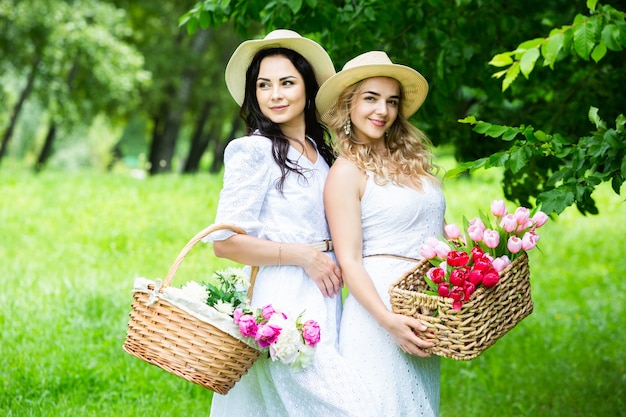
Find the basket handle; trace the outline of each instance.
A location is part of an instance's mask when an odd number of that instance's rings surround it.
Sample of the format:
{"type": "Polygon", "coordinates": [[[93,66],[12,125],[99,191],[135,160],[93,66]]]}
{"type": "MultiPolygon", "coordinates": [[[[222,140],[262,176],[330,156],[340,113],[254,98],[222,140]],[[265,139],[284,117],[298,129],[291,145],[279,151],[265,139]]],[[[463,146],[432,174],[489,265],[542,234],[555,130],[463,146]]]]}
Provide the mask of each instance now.
{"type": "MultiPolygon", "coordinates": [[[[230,230],[238,234],[247,234],[244,230],[236,226],[225,224],[214,224],[197,233],[185,246],[180,252],[168,272],[160,290],[162,292],[165,288],[170,286],[175,274],[186,256],[196,244],[200,242],[203,238],[216,231],[221,230],[230,230]]],[[[251,300],[254,285],[258,271],[258,266],[251,266],[250,284],[247,295],[251,300]]]]}

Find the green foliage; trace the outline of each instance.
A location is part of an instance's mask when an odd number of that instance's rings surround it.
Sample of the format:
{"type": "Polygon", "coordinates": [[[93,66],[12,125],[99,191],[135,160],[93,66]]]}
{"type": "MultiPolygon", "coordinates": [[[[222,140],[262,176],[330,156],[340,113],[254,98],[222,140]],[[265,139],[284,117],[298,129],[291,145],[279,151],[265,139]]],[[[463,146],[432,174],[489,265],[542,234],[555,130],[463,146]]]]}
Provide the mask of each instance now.
{"type": "MultiPolygon", "coordinates": [[[[563,212],[567,207],[574,203],[583,214],[598,214],[598,209],[592,197],[593,190],[602,182],[610,182],[612,188],[616,194],[620,194],[621,187],[626,177],[626,118],[622,114],[616,119],[614,128],[608,128],[605,122],[599,117],[598,109],[592,107],[589,112],[589,119],[597,129],[588,136],[580,138],[576,141],[568,140],[558,134],[548,134],[529,126],[514,127],[495,125],[469,117],[459,121],[475,126],[474,131],[493,138],[499,138],[512,144],[507,150],[495,153],[489,157],[462,164],[446,173],[447,177],[454,177],[467,170],[473,172],[481,168],[503,167],[508,182],[505,191],[506,197],[514,201],[518,195],[532,196],[536,194],[536,201],[547,214],[563,212]],[[545,177],[546,181],[538,182],[545,177]]],[[[518,199],[520,204],[531,205],[531,201],[518,199]]]]}
{"type": "Polygon", "coordinates": [[[589,1],[588,5],[592,14],[589,16],[577,15],[572,24],[553,29],[547,38],[538,38],[523,42],[513,51],[496,54],[488,64],[498,67],[509,67],[494,74],[496,78],[504,77],[502,84],[502,91],[506,90],[521,72],[527,79],[533,70],[539,58],[543,57],[543,66],[548,66],[553,69],[556,62],[572,55],[577,55],[586,61],[590,59],[598,63],[606,54],[607,50],[620,51],[626,46],[626,13],[617,10],[609,5],[603,5],[596,9],[596,1],[589,1]]]}

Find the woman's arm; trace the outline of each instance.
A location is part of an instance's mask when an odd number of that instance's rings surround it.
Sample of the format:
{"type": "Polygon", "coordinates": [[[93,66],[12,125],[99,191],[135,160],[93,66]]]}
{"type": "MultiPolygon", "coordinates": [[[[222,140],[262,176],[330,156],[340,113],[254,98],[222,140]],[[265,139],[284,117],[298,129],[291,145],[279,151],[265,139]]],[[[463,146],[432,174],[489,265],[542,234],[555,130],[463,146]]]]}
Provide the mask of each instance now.
{"type": "Polygon", "coordinates": [[[362,259],[362,234],[360,201],[365,187],[366,177],[358,168],[343,158],[339,158],[332,167],[325,186],[324,199],[326,213],[337,258],[343,274],[343,278],[350,292],[359,302],[376,320],[379,324],[389,332],[401,349],[408,353],[425,357],[429,355],[420,349],[434,346],[433,344],[425,341],[416,336],[415,332],[427,330],[419,320],[389,311],[381,299],[369,275],[364,267],[362,259]]]}
{"type": "Polygon", "coordinates": [[[330,257],[317,249],[305,244],[275,242],[248,235],[236,234],[225,240],[215,241],[213,245],[213,249],[216,256],[229,259],[242,264],[259,266],[266,265],[296,265],[302,267],[309,276],[313,279],[324,296],[331,297],[339,293],[343,285],[340,269],[330,257]]]}

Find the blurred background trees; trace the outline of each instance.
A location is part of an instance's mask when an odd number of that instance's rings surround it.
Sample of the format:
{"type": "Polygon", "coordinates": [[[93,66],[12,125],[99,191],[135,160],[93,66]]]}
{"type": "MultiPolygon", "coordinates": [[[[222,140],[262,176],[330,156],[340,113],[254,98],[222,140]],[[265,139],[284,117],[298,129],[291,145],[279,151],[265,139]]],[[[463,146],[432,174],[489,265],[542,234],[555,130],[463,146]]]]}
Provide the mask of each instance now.
{"type": "MultiPolygon", "coordinates": [[[[513,50],[525,40],[548,38],[552,29],[570,25],[577,19],[604,15],[608,9],[594,1],[544,0],[509,2],[490,0],[429,0],[409,3],[403,0],[275,0],[187,1],[109,0],[0,0],[0,135],[0,173],[5,160],[39,170],[48,165],[66,169],[90,165],[102,169],[137,169],[150,173],[220,171],[225,143],[243,132],[235,104],[226,91],[223,75],[227,60],[241,40],[261,37],[274,28],[289,28],[319,41],[329,52],[338,71],[351,57],[368,50],[385,50],[395,62],[417,68],[430,82],[429,98],[412,121],[429,135],[435,145],[451,149],[460,163],[503,154],[520,143],[481,133],[458,121],[470,117],[498,126],[533,127],[548,135],[558,135],[566,146],[573,146],[597,128],[588,115],[591,107],[599,108],[601,118],[612,123],[624,112],[626,26],[623,1],[612,0],[611,37],[605,38],[606,18],[586,36],[602,40],[608,50],[599,60],[560,49],[546,69],[538,66],[530,76],[526,71],[504,90],[502,80],[492,77],[500,69],[489,64],[494,56],[513,50]]],[[[539,193],[550,191],[564,181],[550,185],[548,180],[566,164],[576,160],[572,154],[531,155],[521,170],[506,175],[502,183],[508,198],[532,205],[539,193]]],[[[568,205],[576,204],[582,212],[594,213],[593,201],[584,189],[579,196],[552,195],[551,211],[559,212],[568,205]]],[[[626,166],[609,175],[624,177],[626,166]]],[[[614,153],[614,159],[623,158],[623,153],[614,153]]],[[[623,143],[623,132],[615,138],[623,143]]]]}

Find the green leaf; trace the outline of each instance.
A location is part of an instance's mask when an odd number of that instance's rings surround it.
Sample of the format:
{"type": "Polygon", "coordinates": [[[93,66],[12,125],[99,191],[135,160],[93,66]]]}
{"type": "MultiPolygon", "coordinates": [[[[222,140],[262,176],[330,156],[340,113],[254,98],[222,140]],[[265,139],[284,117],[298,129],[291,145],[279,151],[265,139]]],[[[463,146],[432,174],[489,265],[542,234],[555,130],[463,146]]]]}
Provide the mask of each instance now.
{"type": "Polygon", "coordinates": [[[542,45],[541,51],[544,58],[544,66],[550,66],[551,69],[554,69],[554,64],[559,53],[563,47],[564,39],[563,33],[558,33],[548,38],[547,42],[542,45]]]}
{"type": "Polygon", "coordinates": [[[537,60],[540,55],[540,52],[538,48],[530,49],[524,53],[520,61],[520,68],[523,75],[527,78],[530,73],[534,68],[535,64],[537,60]]]}
{"type": "Polygon", "coordinates": [[[297,14],[300,10],[302,6],[302,0],[288,0],[287,3],[293,14],[297,14]]]}
{"type": "Polygon", "coordinates": [[[553,213],[559,214],[562,212],[574,202],[574,196],[572,192],[565,187],[561,187],[540,193],[537,197],[537,204],[543,212],[549,215],[553,213]]]}
{"type": "Polygon", "coordinates": [[[498,67],[502,67],[510,65],[514,62],[511,56],[513,54],[510,52],[506,52],[504,53],[498,54],[493,57],[489,62],[489,66],[490,65],[498,67]]]}
{"type": "Polygon", "coordinates": [[[522,146],[513,151],[510,156],[507,166],[511,171],[514,174],[518,173],[528,162],[532,156],[532,152],[528,147],[522,146]]]}
{"type": "Polygon", "coordinates": [[[602,30],[601,34],[601,38],[604,43],[609,50],[615,51],[619,51],[622,49],[623,41],[619,28],[614,24],[607,24],[602,30]]]}
{"type": "Polygon", "coordinates": [[[606,54],[607,52],[607,48],[603,41],[601,40],[599,44],[594,47],[591,53],[591,57],[596,63],[600,61],[606,54]]]}
{"type": "Polygon", "coordinates": [[[597,2],[599,0],[587,0],[586,4],[590,11],[593,12],[595,11],[597,2]]]}
{"type": "Polygon", "coordinates": [[[517,135],[517,134],[521,132],[521,129],[512,127],[510,127],[504,134],[502,138],[502,140],[507,141],[511,141],[515,139],[517,135]]]}
{"type": "Polygon", "coordinates": [[[577,54],[585,60],[588,60],[591,52],[595,44],[595,40],[594,27],[589,21],[586,21],[577,28],[574,33],[574,48],[577,54]]]}
{"type": "Polygon", "coordinates": [[[468,116],[464,118],[457,120],[459,123],[470,124],[477,124],[477,119],[474,117],[476,116],[468,116]]]}
{"type": "Polygon", "coordinates": [[[503,82],[502,91],[505,91],[512,83],[517,77],[519,75],[520,69],[518,61],[511,66],[507,72],[507,73],[503,82]]]}

